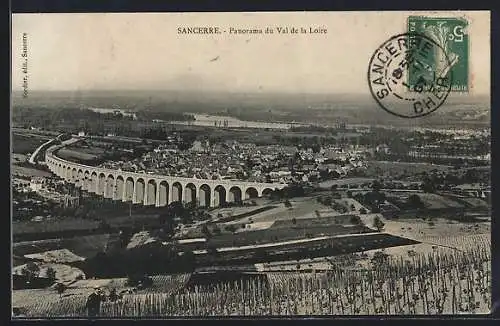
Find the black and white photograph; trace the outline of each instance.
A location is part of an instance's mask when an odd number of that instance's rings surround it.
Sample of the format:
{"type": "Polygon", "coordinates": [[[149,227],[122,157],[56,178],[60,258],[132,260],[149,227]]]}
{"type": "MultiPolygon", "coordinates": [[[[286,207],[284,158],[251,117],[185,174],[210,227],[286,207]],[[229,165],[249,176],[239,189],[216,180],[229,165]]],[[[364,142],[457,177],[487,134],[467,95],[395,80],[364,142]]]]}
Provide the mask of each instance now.
{"type": "Polygon", "coordinates": [[[486,315],[492,311],[491,194],[490,11],[300,11],[294,12],[19,13],[11,15],[11,146],[10,151],[12,319],[124,319],[247,317],[486,315]]]}

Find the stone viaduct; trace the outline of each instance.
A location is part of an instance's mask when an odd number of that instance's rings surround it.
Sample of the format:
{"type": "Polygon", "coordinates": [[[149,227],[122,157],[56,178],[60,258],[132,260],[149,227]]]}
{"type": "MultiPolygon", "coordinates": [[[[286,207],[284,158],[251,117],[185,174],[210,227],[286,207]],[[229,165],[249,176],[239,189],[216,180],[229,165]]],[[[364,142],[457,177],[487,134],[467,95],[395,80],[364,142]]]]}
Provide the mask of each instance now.
{"type": "Polygon", "coordinates": [[[100,195],[110,199],[137,204],[150,205],[161,207],[177,201],[188,203],[193,202],[202,207],[216,207],[227,202],[238,202],[245,199],[256,198],[277,189],[283,189],[287,184],[277,183],[259,183],[230,180],[212,180],[176,177],[143,173],[138,173],[88,166],[68,161],[55,156],[55,152],[65,145],[57,145],[46,149],[45,160],[48,167],[53,173],[83,190],[100,195]]]}

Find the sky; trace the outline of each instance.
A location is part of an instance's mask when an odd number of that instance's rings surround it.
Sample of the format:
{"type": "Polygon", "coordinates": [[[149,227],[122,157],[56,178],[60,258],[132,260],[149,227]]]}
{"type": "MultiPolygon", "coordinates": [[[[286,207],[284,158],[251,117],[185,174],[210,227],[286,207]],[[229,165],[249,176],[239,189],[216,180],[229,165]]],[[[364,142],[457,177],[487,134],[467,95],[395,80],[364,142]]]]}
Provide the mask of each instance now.
{"type": "Polygon", "coordinates": [[[406,19],[410,14],[466,17],[470,24],[470,74],[473,79],[470,94],[488,95],[490,90],[490,15],[488,11],[464,12],[310,12],[266,13],[151,13],[13,14],[12,19],[12,87],[14,91],[23,89],[23,33],[26,33],[28,73],[27,87],[31,90],[191,90],[196,91],[205,90],[243,92],[368,93],[367,72],[369,60],[375,50],[391,36],[406,32],[406,19]],[[232,27],[238,29],[264,29],[269,26],[276,31],[272,34],[254,34],[236,35],[225,33],[218,35],[181,35],[177,33],[177,27],[216,26],[227,31],[232,27]],[[276,27],[326,28],[327,34],[277,34],[276,27]]]}

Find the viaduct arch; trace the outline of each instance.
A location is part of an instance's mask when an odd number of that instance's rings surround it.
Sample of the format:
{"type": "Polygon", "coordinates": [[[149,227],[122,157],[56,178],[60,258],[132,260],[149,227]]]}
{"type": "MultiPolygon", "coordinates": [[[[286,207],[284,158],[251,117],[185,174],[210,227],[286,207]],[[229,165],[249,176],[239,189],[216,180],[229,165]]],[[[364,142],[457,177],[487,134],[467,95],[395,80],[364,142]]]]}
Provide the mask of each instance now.
{"type": "Polygon", "coordinates": [[[261,183],[227,180],[210,180],[191,178],[186,178],[124,171],[87,166],[59,158],[53,152],[65,145],[57,145],[48,148],[45,154],[45,160],[49,169],[56,175],[84,190],[114,200],[149,206],[163,207],[173,202],[195,203],[203,207],[217,207],[224,203],[241,202],[242,200],[260,197],[276,189],[282,189],[287,185],[280,183],[261,183]]]}

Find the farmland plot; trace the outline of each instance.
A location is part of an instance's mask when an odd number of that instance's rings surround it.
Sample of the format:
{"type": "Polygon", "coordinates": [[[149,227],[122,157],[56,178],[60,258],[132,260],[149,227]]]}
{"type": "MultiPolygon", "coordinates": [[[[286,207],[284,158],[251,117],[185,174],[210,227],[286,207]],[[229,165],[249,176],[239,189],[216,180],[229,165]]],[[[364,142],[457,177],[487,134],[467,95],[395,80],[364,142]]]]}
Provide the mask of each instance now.
{"type": "Polygon", "coordinates": [[[226,282],[183,289],[178,293],[171,295],[167,293],[155,294],[128,295],[119,302],[105,304],[101,313],[103,317],[155,317],[178,316],[277,315],[312,315],[435,314],[488,313],[491,305],[491,263],[490,248],[483,245],[479,245],[464,252],[440,253],[421,255],[407,261],[393,260],[372,270],[338,270],[332,273],[303,274],[299,273],[273,273],[269,281],[254,279],[226,282]]]}

